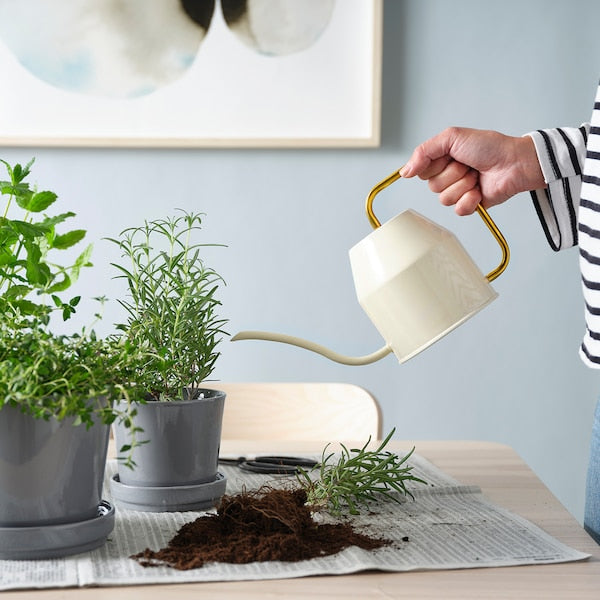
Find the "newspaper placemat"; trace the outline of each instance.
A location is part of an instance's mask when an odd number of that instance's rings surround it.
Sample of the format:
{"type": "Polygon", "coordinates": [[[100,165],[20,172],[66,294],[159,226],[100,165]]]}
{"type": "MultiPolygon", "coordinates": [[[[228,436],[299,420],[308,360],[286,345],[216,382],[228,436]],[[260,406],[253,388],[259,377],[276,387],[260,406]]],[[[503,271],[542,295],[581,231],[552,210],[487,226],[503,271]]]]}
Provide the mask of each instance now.
{"type": "MultiPolygon", "coordinates": [[[[334,555],[297,562],[263,562],[237,565],[218,563],[187,571],[180,571],[166,567],[144,568],[128,557],[148,547],[157,550],[165,546],[183,524],[203,514],[199,512],[152,513],[117,509],[115,528],[105,546],[94,551],[62,559],[31,561],[0,561],[0,590],[36,588],[127,585],[162,583],[247,580],[289,578],[330,574],[347,574],[369,569],[396,571],[475,568],[565,562],[583,560],[590,556],[566,546],[530,522],[487,501],[476,487],[462,485],[420,456],[414,454],[410,460],[414,474],[428,482],[428,487],[413,483],[410,488],[415,498],[401,503],[381,502],[352,521],[355,527],[393,540],[393,544],[371,552],[352,547],[334,555]]],[[[267,482],[273,483],[273,476],[250,474],[230,465],[219,468],[227,478],[227,494],[235,494],[244,488],[253,489],[267,482]]],[[[114,460],[107,463],[104,498],[112,503],[108,480],[118,469],[114,460]]]]}

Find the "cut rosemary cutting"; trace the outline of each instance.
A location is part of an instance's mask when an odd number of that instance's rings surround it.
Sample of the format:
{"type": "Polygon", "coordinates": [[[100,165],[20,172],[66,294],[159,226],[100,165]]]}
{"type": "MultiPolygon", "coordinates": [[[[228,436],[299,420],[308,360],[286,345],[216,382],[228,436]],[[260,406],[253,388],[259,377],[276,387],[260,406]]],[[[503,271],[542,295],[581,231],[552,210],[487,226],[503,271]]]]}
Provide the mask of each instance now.
{"type": "Polygon", "coordinates": [[[299,484],[305,489],[307,496],[307,504],[316,511],[325,510],[336,516],[346,511],[352,514],[360,514],[359,506],[366,506],[371,501],[378,501],[383,497],[400,503],[401,499],[395,492],[414,497],[405,484],[408,480],[426,485],[425,481],[411,474],[412,467],[406,463],[414,451],[414,447],[409,453],[402,457],[384,449],[395,432],[394,428],[375,450],[367,450],[370,438],[361,449],[349,449],[341,443],[341,452],[337,458],[334,451],[326,455],[329,445],[325,447],[319,466],[314,468],[319,471],[317,478],[311,477],[311,472],[301,469],[298,475],[299,484]]]}

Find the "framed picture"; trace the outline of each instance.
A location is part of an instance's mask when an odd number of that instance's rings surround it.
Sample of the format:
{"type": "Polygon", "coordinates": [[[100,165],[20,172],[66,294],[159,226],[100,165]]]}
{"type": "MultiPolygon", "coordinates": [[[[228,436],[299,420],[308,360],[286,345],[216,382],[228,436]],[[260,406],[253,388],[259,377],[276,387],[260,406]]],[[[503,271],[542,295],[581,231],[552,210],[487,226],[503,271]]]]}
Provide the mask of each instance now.
{"type": "Polygon", "coordinates": [[[157,0],[27,0],[0,0],[0,72],[3,80],[0,98],[0,146],[174,147],[206,148],[215,147],[376,147],[380,142],[382,23],[382,0],[157,0]]]}

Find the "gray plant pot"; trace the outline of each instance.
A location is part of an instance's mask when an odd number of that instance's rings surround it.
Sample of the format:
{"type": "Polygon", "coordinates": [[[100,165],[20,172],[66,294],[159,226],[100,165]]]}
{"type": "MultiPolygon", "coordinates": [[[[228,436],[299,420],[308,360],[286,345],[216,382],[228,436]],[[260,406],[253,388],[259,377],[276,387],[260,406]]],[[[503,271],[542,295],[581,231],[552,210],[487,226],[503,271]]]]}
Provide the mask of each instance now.
{"type": "MultiPolygon", "coordinates": [[[[133,420],[134,426],[144,429],[138,439],[148,441],[134,448],[132,458],[136,465],[133,470],[119,463],[118,474],[111,481],[111,491],[118,505],[128,509],[152,511],[201,510],[214,506],[225,492],[226,480],[218,471],[218,464],[225,393],[217,390],[201,389],[203,397],[187,400],[164,402],[151,401],[137,406],[137,414],[133,420]]],[[[113,425],[117,449],[129,443],[129,432],[120,422],[113,425]]]]}
{"type": "Polygon", "coordinates": [[[114,527],[114,509],[101,498],[109,434],[109,426],[97,423],[89,429],[82,425],[74,426],[72,417],[61,421],[36,419],[11,406],[4,406],[0,412],[0,558],[46,558],[77,553],[101,546],[114,527]]]}

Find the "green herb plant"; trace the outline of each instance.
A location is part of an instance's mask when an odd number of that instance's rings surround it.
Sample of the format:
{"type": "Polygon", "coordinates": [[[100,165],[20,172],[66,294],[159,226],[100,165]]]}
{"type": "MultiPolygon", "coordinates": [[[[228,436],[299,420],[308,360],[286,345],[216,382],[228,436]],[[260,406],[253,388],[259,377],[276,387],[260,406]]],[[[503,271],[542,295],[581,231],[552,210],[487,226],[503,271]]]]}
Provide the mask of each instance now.
{"type": "Polygon", "coordinates": [[[128,297],[118,300],[127,313],[127,321],[117,326],[132,346],[145,349],[147,356],[136,377],[136,383],[147,391],[147,400],[170,401],[185,399],[196,394],[200,384],[210,376],[220,353],[217,349],[226,321],[218,316],[217,311],[221,304],[216,295],[222,279],[215,271],[204,264],[201,254],[203,248],[221,245],[200,243],[196,238],[201,228],[203,214],[183,212],[171,218],[146,221],[143,226],[123,230],[118,239],[107,238],[119,247],[126,264],[112,264],[118,271],[117,277],[127,280],[128,297]]]}
{"type": "Polygon", "coordinates": [[[62,234],[58,233],[56,227],[75,215],[71,211],[51,217],[41,214],[57,200],[55,192],[33,190],[25,180],[30,173],[33,160],[24,167],[17,163],[14,167],[2,159],[9,176],[9,181],[0,181],[0,195],[7,197],[0,223],[0,309],[5,313],[36,316],[45,321],[53,309],[60,309],[65,320],[74,313],[80,298],[75,297],[64,303],[57,294],[65,291],[76,281],[82,268],[90,265],[91,245],[87,246],[70,266],[61,266],[49,260],[53,250],[67,250],[82,240],[86,232],[80,229],[75,229],[62,234]],[[46,294],[51,296],[53,304],[31,300],[32,291],[38,296],[46,294]],[[10,210],[21,209],[22,217],[18,219],[9,219],[10,210]]]}
{"type": "Polygon", "coordinates": [[[306,504],[312,507],[315,512],[327,511],[334,515],[339,515],[344,513],[359,514],[361,506],[366,506],[373,501],[381,501],[382,498],[400,502],[403,496],[414,497],[405,485],[408,480],[426,485],[425,481],[411,474],[412,468],[407,462],[415,448],[403,457],[384,449],[395,432],[394,428],[375,450],[368,450],[370,438],[363,447],[356,449],[348,449],[342,444],[338,459],[334,460],[335,452],[327,454],[328,446],[324,449],[319,466],[315,468],[318,477],[311,476],[313,472],[301,469],[297,477],[300,485],[305,491],[307,496],[306,504]]]}
{"type": "Polygon", "coordinates": [[[134,409],[131,404],[117,412],[113,408],[113,401],[135,395],[136,390],[124,382],[131,381],[137,357],[135,351],[120,339],[99,339],[92,329],[71,335],[58,335],[52,332],[50,325],[52,313],[58,312],[65,321],[73,315],[80,301],[79,295],[63,300],[63,295],[77,279],[82,268],[90,266],[91,244],[64,267],[56,262],[54,256],[82,241],[87,232],[76,228],[61,234],[60,226],[75,215],[71,211],[48,217],[45,212],[58,198],[52,191],[39,191],[26,181],[31,171],[33,160],[23,166],[2,161],[9,178],[0,182],[0,194],[5,201],[0,222],[0,409],[6,405],[18,407],[24,412],[43,419],[73,417],[76,425],[82,423],[89,427],[97,420],[107,424],[118,418],[130,423],[134,409]]]}

